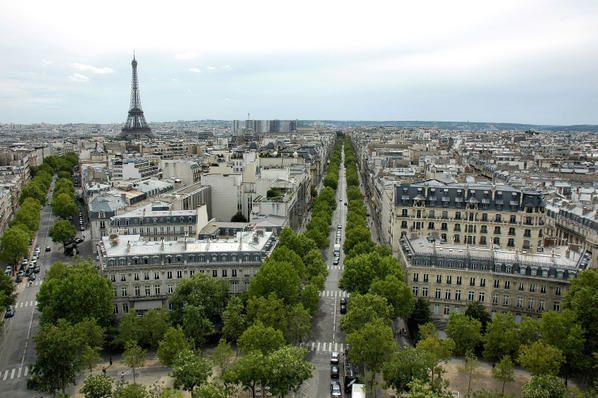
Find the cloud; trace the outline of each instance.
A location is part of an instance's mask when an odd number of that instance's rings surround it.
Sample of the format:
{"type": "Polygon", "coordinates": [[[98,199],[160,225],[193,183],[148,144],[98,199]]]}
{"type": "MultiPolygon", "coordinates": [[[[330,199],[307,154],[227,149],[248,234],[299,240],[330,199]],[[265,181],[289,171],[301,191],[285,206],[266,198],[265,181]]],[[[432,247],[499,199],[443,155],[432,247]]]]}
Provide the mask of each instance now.
{"type": "Polygon", "coordinates": [[[41,62],[43,67],[49,66],[49,65],[53,64],[53,61],[48,60],[44,59],[42,59],[41,62]]]}
{"type": "Polygon", "coordinates": [[[195,73],[201,73],[201,70],[199,68],[195,68],[195,67],[193,68],[189,68],[189,71],[195,73]]]}
{"type": "Polygon", "coordinates": [[[188,60],[195,59],[199,57],[199,55],[197,52],[191,51],[188,51],[184,52],[175,54],[175,58],[181,60],[188,60]]]}
{"type": "Polygon", "coordinates": [[[76,69],[82,71],[89,72],[95,74],[109,74],[114,72],[114,69],[107,67],[97,67],[95,66],[78,63],[72,63],[71,66],[76,69]]]}
{"type": "Polygon", "coordinates": [[[224,70],[228,70],[232,67],[230,65],[226,64],[227,65],[224,65],[220,68],[224,70]]]}
{"type": "Polygon", "coordinates": [[[71,81],[78,82],[88,82],[90,78],[85,75],[77,73],[73,73],[73,74],[69,76],[69,78],[71,81]]]}
{"type": "Polygon", "coordinates": [[[212,71],[216,69],[217,68],[211,65],[209,67],[208,65],[208,70],[212,71]]]}

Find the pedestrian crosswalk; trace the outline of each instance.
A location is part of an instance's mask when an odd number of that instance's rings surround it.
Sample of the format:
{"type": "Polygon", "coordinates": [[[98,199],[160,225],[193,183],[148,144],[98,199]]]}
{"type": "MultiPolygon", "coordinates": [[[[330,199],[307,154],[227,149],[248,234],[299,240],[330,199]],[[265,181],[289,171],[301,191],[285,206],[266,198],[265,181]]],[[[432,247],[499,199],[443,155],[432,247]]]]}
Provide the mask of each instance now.
{"type": "Polygon", "coordinates": [[[15,305],[15,309],[24,308],[26,307],[37,306],[38,302],[34,300],[30,300],[32,301],[21,301],[16,303],[15,305]]]}
{"type": "Polygon", "coordinates": [[[40,286],[43,282],[43,280],[36,280],[36,281],[29,283],[28,281],[27,286],[27,287],[34,286],[40,286]]]}
{"type": "Polygon", "coordinates": [[[23,377],[27,377],[29,373],[29,369],[28,365],[23,367],[17,367],[0,371],[0,379],[1,381],[5,381],[13,379],[17,379],[23,377]]]}
{"type": "Polygon", "coordinates": [[[320,292],[320,297],[336,297],[340,298],[345,297],[349,297],[350,293],[340,290],[324,290],[320,292]]]}
{"type": "Polygon", "coordinates": [[[338,265],[334,266],[327,266],[327,268],[329,271],[334,270],[342,270],[343,268],[342,266],[338,265]]]}
{"type": "Polygon", "coordinates": [[[314,352],[343,352],[344,348],[344,344],[337,342],[329,342],[314,341],[310,342],[301,343],[300,346],[308,350],[314,352]]]}

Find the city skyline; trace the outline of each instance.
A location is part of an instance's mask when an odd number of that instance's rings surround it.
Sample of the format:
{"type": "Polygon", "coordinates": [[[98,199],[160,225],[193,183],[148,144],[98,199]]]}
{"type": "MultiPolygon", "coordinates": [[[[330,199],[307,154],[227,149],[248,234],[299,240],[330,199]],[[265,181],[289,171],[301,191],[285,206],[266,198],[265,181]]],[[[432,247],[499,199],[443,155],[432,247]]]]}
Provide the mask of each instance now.
{"type": "Polygon", "coordinates": [[[560,2],[502,2],[492,5],[464,1],[448,4],[433,1],[422,5],[396,5],[382,1],[364,9],[350,3],[329,2],[317,8],[310,2],[294,7],[273,3],[247,4],[232,2],[198,6],[182,2],[165,10],[154,3],[104,4],[83,9],[71,2],[38,3],[34,14],[29,11],[31,4],[1,4],[0,45],[5,61],[0,67],[0,123],[73,122],[122,123],[130,92],[130,60],[134,49],[137,53],[141,91],[148,122],[212,119],[243,120],[249,111],[254,119],[365,120],[443,120],[567,125],[574,124],[598,124],[598,79],[592,71],[598,59],[597,4],[589,1],[560,2]],[[142,22],[129,22],[129,17],[140,13],[142,22]]]}

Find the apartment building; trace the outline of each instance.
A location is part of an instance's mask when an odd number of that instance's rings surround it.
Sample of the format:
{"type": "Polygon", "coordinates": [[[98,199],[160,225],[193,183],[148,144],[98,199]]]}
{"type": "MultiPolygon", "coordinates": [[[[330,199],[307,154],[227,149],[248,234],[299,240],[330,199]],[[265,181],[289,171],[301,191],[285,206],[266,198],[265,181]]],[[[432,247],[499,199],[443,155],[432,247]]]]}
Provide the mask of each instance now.
{"type": "Polygon", "coordinates": [[[541,252],[544,246],[545,208],[543,194],[534,190],[519,189],[506,185],[497,185],[478,183],[446,183],[436,180],[420,181],[422,182],[398,184],[395,188],[395,200],[392,221],[392,240],[394,248],[398,247],[399,239],[404,235],[431,237],[443,242],[473,246],[514,250],[530,253],[541,252]]]}
{"type": "Polygon", "coordinates": [[[523,315],[538,317],[544,311],[560,311],[563,298],[571,279],[586,268],[589,257],[588,252],[578,253],[570,251],[563,247],[555,248],[549,253],[523,253],[511,250],[459,245],[443,244],[431,238],[418,237],[411,239],[405,236],[400,239],[402,259],[406,267],[407,280],[415,297],[421,297],[429,301],[433,318],[437,320],[446,320],[451,312],[464,312],[469,304],[476,301],[483,303],[491,313],[502,312],[512,312],[518,320],[523,315]]]}
{"type": "Polygon", "coordinates": [[[251,279],[257,272],[261,264],[271,253],[277,242],[272,232],[256,231],[239,232],[234,239],[203,240],[187,239],[175,241],[143,241],[140,235],[127,235],[104,237],[98,245],[100,271],[112,282],[114,294],[114,312],[118,317],[131,310],[140,315],[151,309],[168,305],[168,298],[176,289],[177,283],[186,278],[190,278],[196,273],[203,273],[212,277],[222,278],[230,283],[230,294],[238,294],[247,290],[251,279]]]}

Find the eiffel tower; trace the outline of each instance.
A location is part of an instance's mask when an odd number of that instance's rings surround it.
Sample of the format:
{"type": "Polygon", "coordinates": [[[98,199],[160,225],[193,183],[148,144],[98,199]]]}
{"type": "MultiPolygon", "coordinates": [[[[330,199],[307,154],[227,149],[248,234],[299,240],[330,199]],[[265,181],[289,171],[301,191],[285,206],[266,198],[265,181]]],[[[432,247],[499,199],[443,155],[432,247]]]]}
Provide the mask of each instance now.
{"type": "Polygon", "coordinates": [[[153,135],[145,119],[141,105],[139,87],[137,73],[137,62],[134,55],[133,59],[131,63],[132,67],[132,76],[131,91],[130,108],[128,112],[128,117],[126,122],[120,133],[120,137],[128,140],[144,138],[152,138],[153,135]]]}

